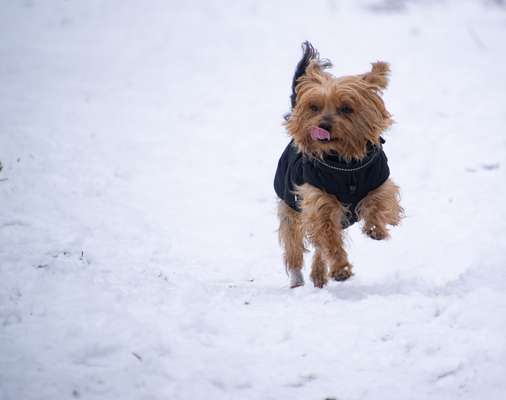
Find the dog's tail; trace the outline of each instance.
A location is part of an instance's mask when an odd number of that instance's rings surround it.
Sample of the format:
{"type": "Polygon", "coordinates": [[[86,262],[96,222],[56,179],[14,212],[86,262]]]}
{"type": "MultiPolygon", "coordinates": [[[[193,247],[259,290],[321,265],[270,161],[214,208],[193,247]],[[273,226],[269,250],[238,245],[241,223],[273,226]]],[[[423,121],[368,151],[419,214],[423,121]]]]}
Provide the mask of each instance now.
{"type": "Polygon", "coordinates": [[[320,59],[319,53],[308,40],[302,43],[303,55],[301,59],[298,63],[296,68],[292,82],[292,93],[290,97],[292,109],[295,107],[296,101],[296,91],[295,91],[298,79],[305,74],[306,69],[312,60],[317,60],[319,66],[323,69],[328,68],[332,66],[331,62],[327,59],[320,59]]]}

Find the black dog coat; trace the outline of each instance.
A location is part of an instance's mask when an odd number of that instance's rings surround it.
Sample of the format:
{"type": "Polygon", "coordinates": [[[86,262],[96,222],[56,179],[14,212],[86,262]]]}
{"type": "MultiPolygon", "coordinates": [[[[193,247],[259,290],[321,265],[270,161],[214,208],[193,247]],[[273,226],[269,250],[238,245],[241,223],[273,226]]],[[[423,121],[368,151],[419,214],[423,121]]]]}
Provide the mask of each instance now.
{"type": "MultiPolygon", "coordinates": [[[[307,183],[335,196],[339,202],[348,208],[349,213],[342,222],[343,228],[350,226],[358,220],[356,209],[358,203],[371,191],[382,185],[389,176],[389,169],[386,156],[381,146],[369,144],[367,154],[363,159],[358,161],[346,162],[336,155],[325,155],[323,159],[313,158],[298,152],[292,140],[285,149],[278,163],[274,181],[274,186],[277,196],[284,201],[294,210],[300,211],[297,197],[294,192],[296,186],[307,183]]],[[[382,137],[380,143],[384,143],[382,137]]]]}

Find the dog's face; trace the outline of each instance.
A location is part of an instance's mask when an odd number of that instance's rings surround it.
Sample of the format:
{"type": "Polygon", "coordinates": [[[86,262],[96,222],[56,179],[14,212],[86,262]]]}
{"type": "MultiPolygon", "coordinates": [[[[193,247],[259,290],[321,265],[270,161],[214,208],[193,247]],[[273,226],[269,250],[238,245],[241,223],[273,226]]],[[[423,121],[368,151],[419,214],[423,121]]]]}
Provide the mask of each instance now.
{"type": "Polygon", "coordinates": [[[336,78],[324,70],[321,61],[314,59],[308,62],[302,75],[294,80],[294,107],[286,122],[287,129],[297,145],[302,152],[316,156],[322,156],[328,153],[335,153],[347,160],[363,158],[367,152],[367,143],[379,144],[381,133],[392,124],[391,116],[387,110],[381,97],[381,90],[387,87],[388,64],[381,62],[374,63],[370,72],[359,75],[336,78]]]}

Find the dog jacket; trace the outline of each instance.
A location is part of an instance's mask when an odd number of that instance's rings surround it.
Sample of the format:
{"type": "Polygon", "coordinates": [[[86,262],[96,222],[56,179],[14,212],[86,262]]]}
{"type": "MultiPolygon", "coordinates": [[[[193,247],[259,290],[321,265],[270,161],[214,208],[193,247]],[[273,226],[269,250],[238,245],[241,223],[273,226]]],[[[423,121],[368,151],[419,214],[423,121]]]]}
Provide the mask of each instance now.
{"type": "MultiPolygon", "coordinates": [[[[341,204],[347,207],[349,212],[342,224],[343,228],[350,226],[358,220],[356,208],[359,202],[371,191],[382,185],[389,176],[389,169],[386,155],[383,151],[381,144],[377,146],[369,143],[367,153],[363,160],[346,162],[337,155],[325,155],[322,159],[310,157],[299,152],[292,140],[285,149],[280,158],[276,172],[274,182],[275,191],[278,197],[286,202],[293,210],[300,211],[298,199],[294,191],[296,186],[307,183],[335,196],[341,204]]],[[[382,137],[380,143],[384,143],[382,137]]]]}

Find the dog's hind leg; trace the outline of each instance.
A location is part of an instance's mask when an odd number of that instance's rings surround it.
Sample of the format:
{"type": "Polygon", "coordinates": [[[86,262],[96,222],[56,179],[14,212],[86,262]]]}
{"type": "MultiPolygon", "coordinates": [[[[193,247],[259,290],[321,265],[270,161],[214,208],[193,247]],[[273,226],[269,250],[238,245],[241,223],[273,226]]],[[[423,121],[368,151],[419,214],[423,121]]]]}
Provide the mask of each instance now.
{"type": "Polygon", "coordinates": [[[316,247],[311,275],[313,282],[316,287],[323,287],[327,282],[325,262],[331,267],[328,276],[336,280],[344,280],[348,278],[352,275],[352,267],[347,258],[347,254],[344,248],[343,238],[342,221],[345,214],[345,210],[335,197],[319,189],[308,184],[304,184],[297,189],[298,194],[302,200],[300,204],[303,228],[309,240],[316,247]]]}
{"type": "Polygon", "coordinates": [[[310,277],[315,287],[322,288],[328,282],[326,265],[322,255],[322,250],[318,247],[316,247],[312,262],[311,271],[310,277]]]}
{"type": "Polygon", "coordinates": [[[303,254],[305,250],[304,243],[304,234],[302,228],[300,213],[289,207],[284,201],[280,201],[278,205],[279,229],[279,239],[284,251],[284,262],[286,270],[290,277],[290,287],[295,288],[304,284],[303,276],[301,271],[303,266],[303,254]]]}

